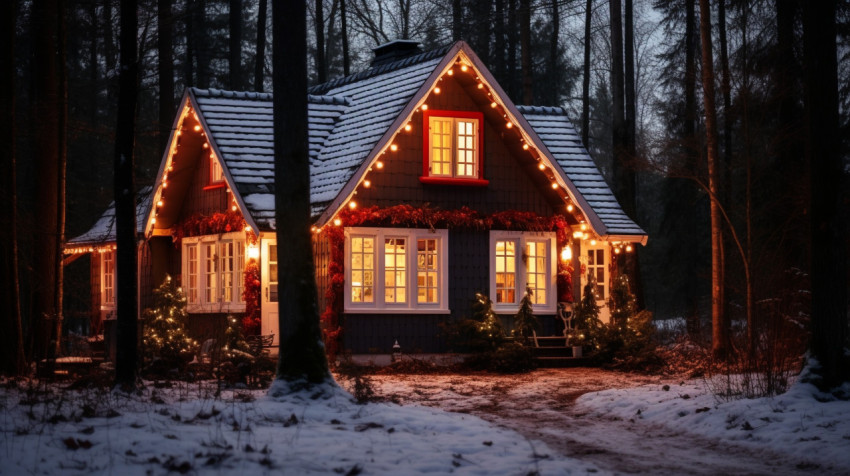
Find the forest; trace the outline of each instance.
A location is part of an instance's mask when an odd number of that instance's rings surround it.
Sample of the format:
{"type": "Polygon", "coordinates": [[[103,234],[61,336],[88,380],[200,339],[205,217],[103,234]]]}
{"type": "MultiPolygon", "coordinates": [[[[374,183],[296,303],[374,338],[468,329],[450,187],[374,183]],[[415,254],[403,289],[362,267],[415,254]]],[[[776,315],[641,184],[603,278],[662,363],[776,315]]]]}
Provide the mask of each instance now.
{"type": "MultiPolygon", "coordinates": [[[[374,47],[396,39],[416,39],[425,51],[461,40],[468,42],[516,104],[565,107],[624,210],[649,234],[649,241],[627,265],[637,284],[638,307],[650,310],[656,319],[685,318],[691,338],[710,347],[718,359],[736,354],[758,359],[777,354],[776,346],[799,355],[809,346],[830,370],[824,377],[831,385],[847,379],[848,307],[847,227],[850,119],[850,4],[824,1],[831,8],[817,8],[804,1],[588,0],[318,0],[306,2],[308,82],[312,86],[368,68],[374,47]]],[[[2,267],[3,371],[12,374],[45,355],[64,332],[87,332],[88,270],[83,260],[64,266],[62,242],[87,230],[112,199],[121,84],[121,2],[114,0],[18,0],[3,2],[2,97],[3,168],[2,267]]],[[[154,180],[180,98],[187,87],[273,92],[272,2],[265,0],[139,0],[133,55],[138,87],[131,180],[143,185],[154,180]]]]}

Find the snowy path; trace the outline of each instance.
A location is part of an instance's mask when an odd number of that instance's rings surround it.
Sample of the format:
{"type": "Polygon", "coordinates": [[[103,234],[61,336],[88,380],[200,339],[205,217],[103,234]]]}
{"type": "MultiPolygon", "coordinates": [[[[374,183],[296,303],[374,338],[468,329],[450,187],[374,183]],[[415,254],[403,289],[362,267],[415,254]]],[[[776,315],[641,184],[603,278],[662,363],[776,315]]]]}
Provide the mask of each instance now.
{"type": "Polygon", "coordinates": [[[544,441],[552,450],[566,456],[581,460],[613,473],[632,474],[823,474],[823,468],[790,457],[700,436],[637,420],[629,420],[596,413],[575,403],[581,394],[612,388],[625,388],[647,384],[677,383],[664,378],[615,373],[594,369],[543,369],[528,375],[506,376],[483,374],[469,377],[456,375],[434,376],[373,376],[373,381],[380,394],[391,397],[404,404],[420,404],[457,412],[470,413],[501,426],[517,431],[530,440],[544,441]]]}

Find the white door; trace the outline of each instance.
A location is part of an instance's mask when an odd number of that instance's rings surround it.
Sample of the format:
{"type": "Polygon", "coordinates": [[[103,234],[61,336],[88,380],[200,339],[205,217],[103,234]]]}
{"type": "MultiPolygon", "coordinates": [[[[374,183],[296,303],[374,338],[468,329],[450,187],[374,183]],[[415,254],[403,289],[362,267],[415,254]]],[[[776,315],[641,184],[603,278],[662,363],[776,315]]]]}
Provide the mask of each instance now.
{"type": "Polygon", "coordinates": [[[595,245],[591,245],[584,249],[584,256],[582,260],[586,267],[586,272],[582,278],[582,292],[590,276],[595,277],[597,304],[599,307],[599,318],[605,323],[610,323],[610,310],[608,306],[610,278],[609,268],[610,264],[610,255],[607,243],[603,242],[599,242],[595,245]]]}
{"type": "Polygon", "coordinates": [[[276,240],[272,239],[263,239],[261,242],[261,281],[262,285],[261,310],[261,334],[265,335],[274,334],[273,346],[279,346],[278,295],[278,252],[276,240]]]}

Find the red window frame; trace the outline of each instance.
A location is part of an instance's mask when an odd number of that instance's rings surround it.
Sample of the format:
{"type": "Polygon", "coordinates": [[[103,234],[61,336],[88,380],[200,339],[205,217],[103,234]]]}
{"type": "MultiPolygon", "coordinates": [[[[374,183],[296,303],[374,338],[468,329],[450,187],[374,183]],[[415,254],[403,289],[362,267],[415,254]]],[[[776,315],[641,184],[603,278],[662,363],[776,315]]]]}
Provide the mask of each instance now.
{"type": "MultiPolygon", "coordinates": [[[[450,185],[483,186],[489,185],[489,181],[483,178],[483,159],[484,137],[483,130],[484,126],[483,113],[475,111],[429,110],[423,112],[423,171],[419,181],[427,184],[450,185]],[[478,120],[477,178],[430,176],[430,117],[437,117],[469,119],[474,119],[478,120]]],[[[454,150],[452,165],[453,174],[456,163],[456,150],[454,150]]]]}

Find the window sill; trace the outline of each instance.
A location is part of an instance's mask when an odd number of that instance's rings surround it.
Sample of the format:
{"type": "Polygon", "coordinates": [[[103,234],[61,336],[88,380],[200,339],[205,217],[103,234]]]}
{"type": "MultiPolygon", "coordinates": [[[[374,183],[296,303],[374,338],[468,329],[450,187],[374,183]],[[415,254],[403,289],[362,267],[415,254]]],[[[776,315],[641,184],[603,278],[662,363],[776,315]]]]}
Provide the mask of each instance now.
{"type": "MultiPolygon", "coordinates": [[[[494,303],[493,308],[493,312],[499,315],[507,315],[516,316],[520,306],[519,304],[507,306],[495,305],[494,303]]],[[[533,305],[533,313],[536,315],[553,315],[557,314],[557,308],[549,306],[543,307],[538,307],[538,305],[533,305]]]]}
{"type": "Polygon", "coordinates": [[[226,183],[224,181],[220,182],[214,183],[208,185],[204,187],[203,188],[204,191],[214,190],[224,188],[226,187],[226,183]]]}
{"type": "Polygon", "coordinates": [[[485,187],[489,185],[489,180],[483,179],[470,179],[460,178],[442,177],[420,176],[420,182],[426,184],[441,185],[462,186],[485,187]]]}
{"type": "Polygon", "coordinates": [[[225,304],[217,303],[215,304],[188,304],[186,308],[187,313],[196,314],[200,313],[209,314],[221,314],[235,312],[244,313],[246,310],[246,306],[244,303],[238,304],[225,304]]]}
{"type": "Polygon", "coordinates": [[[408,314],[412,315],[417,314],[423,314],[446,315],[451,313],[450,309],[440,308],[419,308],[415,309],[407,308],[345,308],[343,313],[350,314],[408,314]]]}

